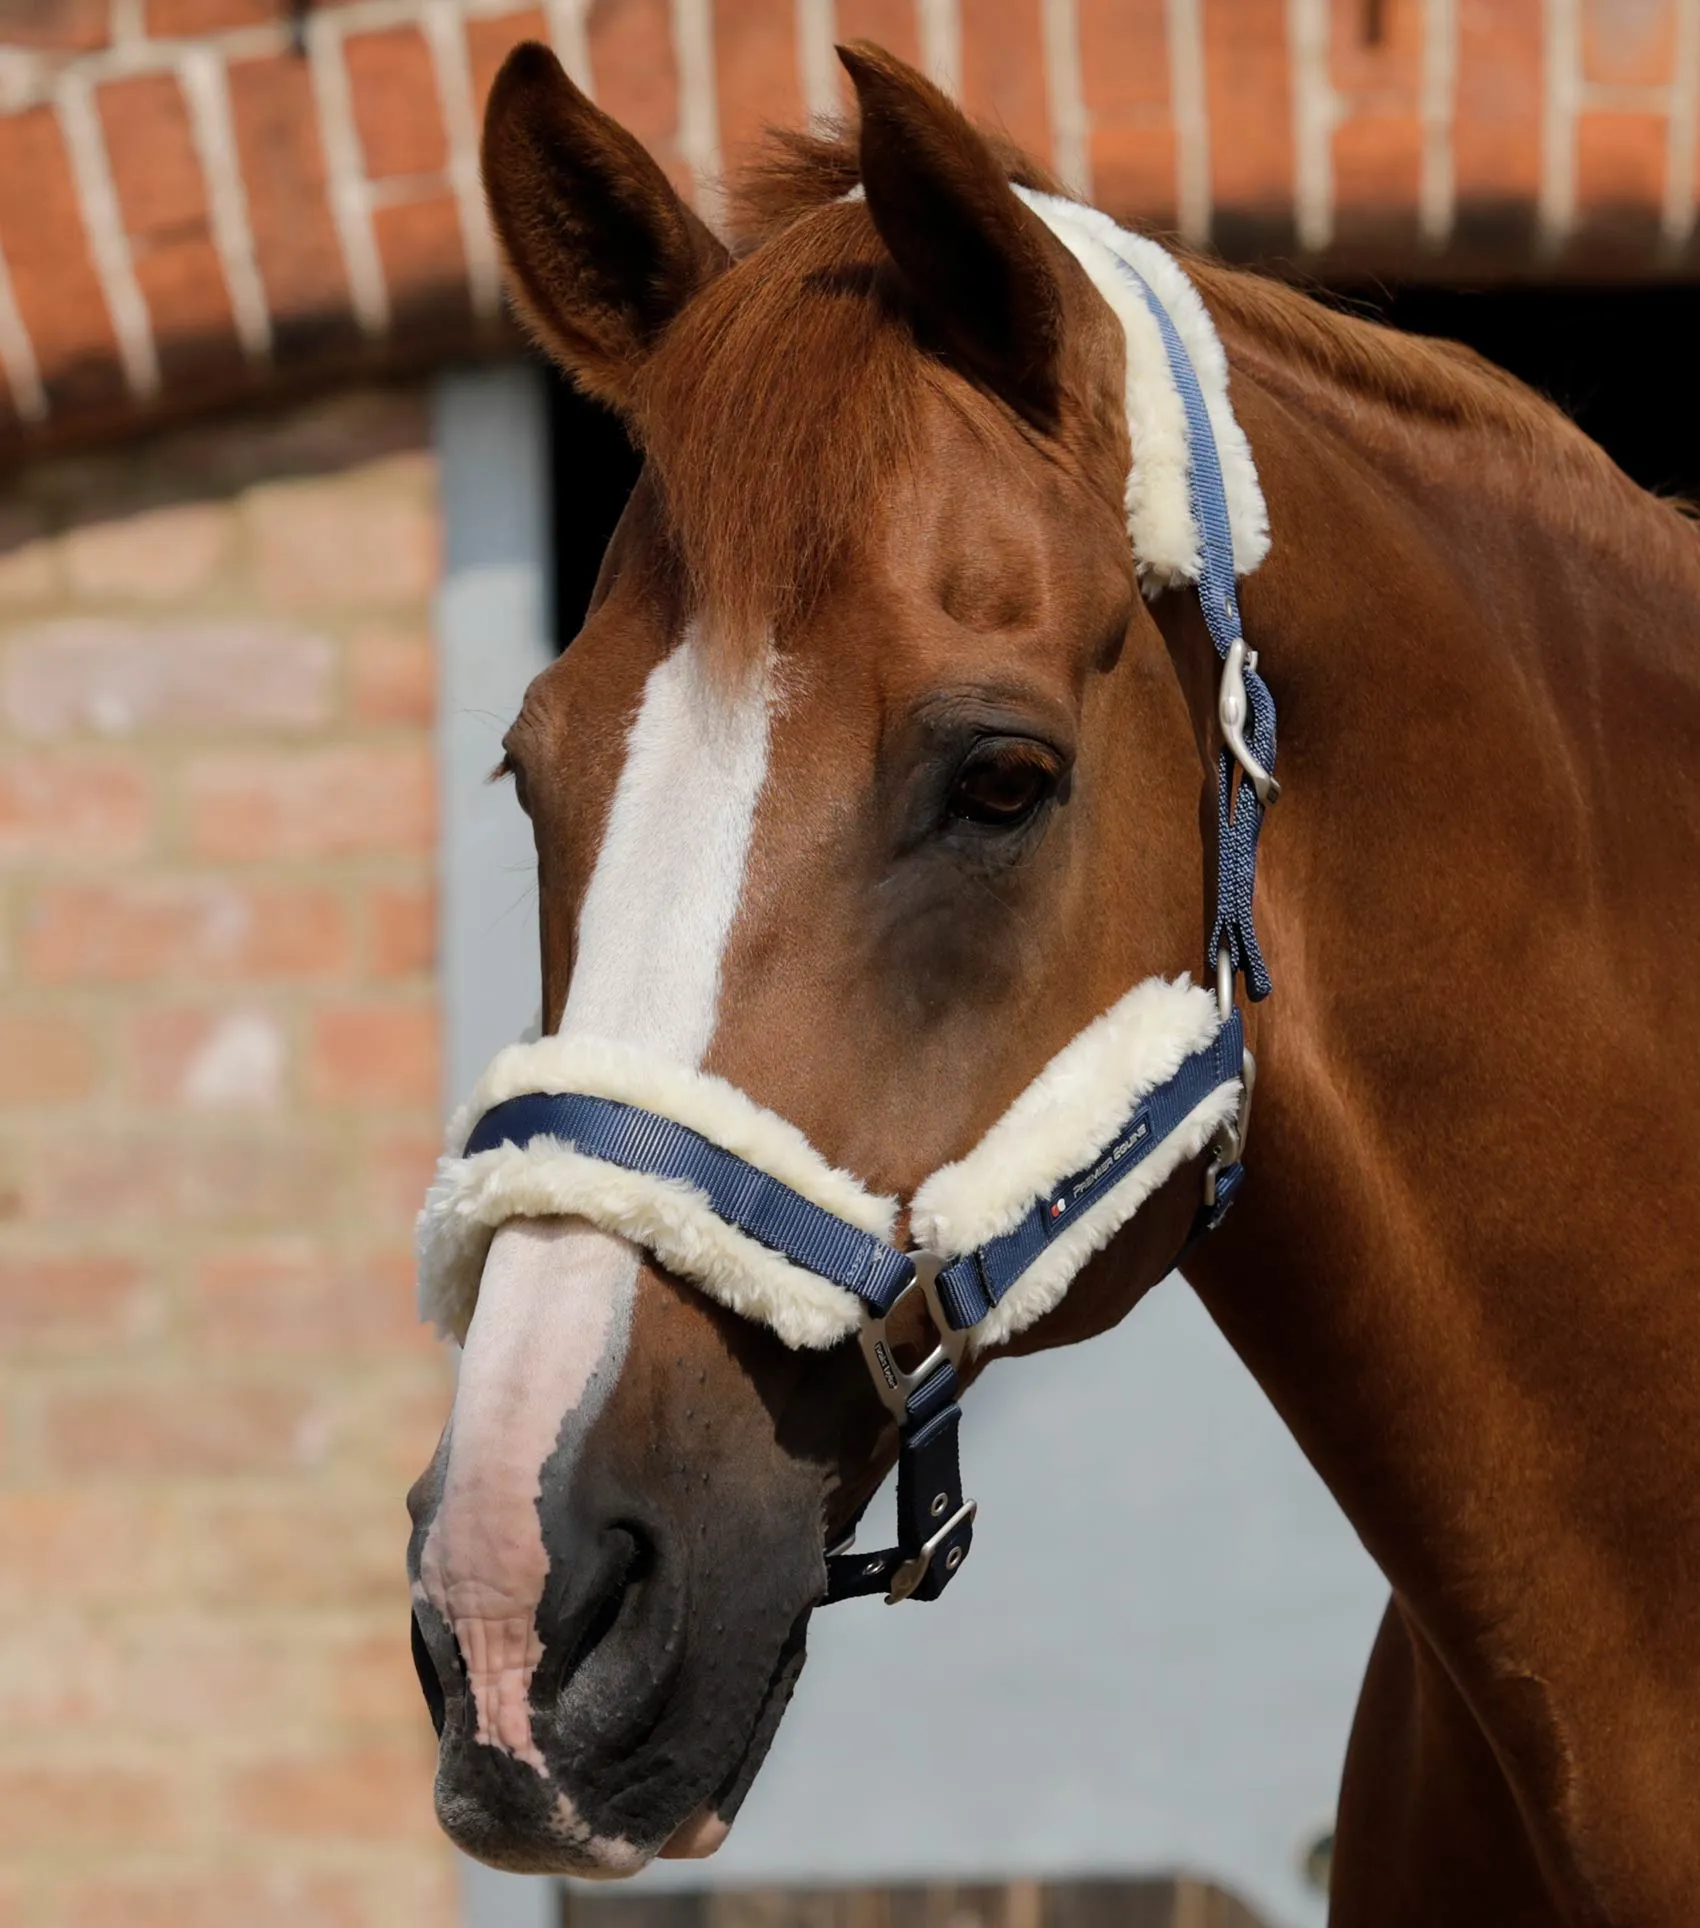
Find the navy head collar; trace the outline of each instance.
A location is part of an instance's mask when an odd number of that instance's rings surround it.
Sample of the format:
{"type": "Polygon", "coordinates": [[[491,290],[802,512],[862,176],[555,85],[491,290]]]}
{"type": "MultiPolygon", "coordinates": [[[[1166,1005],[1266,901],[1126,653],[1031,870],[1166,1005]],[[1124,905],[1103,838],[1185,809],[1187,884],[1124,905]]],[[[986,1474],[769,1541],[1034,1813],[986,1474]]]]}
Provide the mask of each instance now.
{"type": "MultiPolygon", "coordinates": [[[[493,1226],[518,1213],[577,1212],[646,1246],[660,1262],[799,1345],[824,1345],[857,1329],[875,1387],[898,1426],[898,1542],[879,1553],[828,1550],[827,1601],[880,1592],[889,1600],[937,1598],[968,1556],[976,1507],[961,1494],[957,1370],[970,1343],[990,1344],[1036,1319],[1160,1182],[1207,1147],[1211,1154],[1192,1239],[1218,1225],[1237,1189],[1254,1070],[1233,993],[1240,973],[1254,1002],[1271,989],[1251,918],[1262,815],[1276,797],[1274,702],[1240,633],[1232,527],[1215,432],[1199,379],[1175,321],[1126,252],[1094,228],[1094,240],[1155,323],[1186,420],[1189,498],[1198,538],[1197,595],[1223,668],[1218,705],[1218,894],[1207,954],[1215,992],[1155,980],[1139,987],[1074,1040],[972,1153],[926,1182],[911,1203],[919,1249],[902,1251],[889,1239],[895,1208],[821,1162],[792,1129],[718,1081],[687,1073],[637,1075],[602,1046],[573,1054],[564,1038],[520,1049],[505,1079],[481,1087],[480,1113],[443,1169],[420,1222],[422,1288],[445,1323],[444,1278],[475,1279],[493,1226]],[[1036,1147],[1024,1196],[983,1200],[984,1150],[1001,1143],[1036,1147]],[[903,1301],[921,1293],[939,1342],[915,1368],[900,1366],[889,1324],[903,1301]],[[1061,1117],[1051,1075],[1064,1062],[1110,1070],[1061,1117]],[[509,1088],[534,1053],[555,1046],[566,1089],[509,1088]]],[[[1028,198],[1073,247],[1061,205],[1028,198]]]]}

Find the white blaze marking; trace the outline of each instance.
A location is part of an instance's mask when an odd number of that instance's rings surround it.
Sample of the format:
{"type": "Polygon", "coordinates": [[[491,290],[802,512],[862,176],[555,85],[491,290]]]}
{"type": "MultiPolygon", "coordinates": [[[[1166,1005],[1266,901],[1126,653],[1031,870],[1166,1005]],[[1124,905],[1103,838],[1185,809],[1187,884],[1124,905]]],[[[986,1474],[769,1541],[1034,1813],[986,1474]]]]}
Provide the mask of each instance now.
{"type": "Polygon", "coordinates": [[[593,1423],[619,1373],[628,1341],[637,1259],[635,1248],[570,1221],[519,1219],[502,1227],[491,1247],[458,1378],[443,1496],[422,1550],[420,1576],[427,1598],[455,1631],[475,1701],[478,1742],[507,1750],[543,1774],[547,1767],[531,1736],[528,1693],[542,1650],[534,1618],[549,1568],[537,1509],[543,1469],[571,1416],[578,1439],[593,1423]]]}
{"type": "MultiPolygon", "coordinates": [[[[618,1377],[629,1340],[638,1253],[630,1243],[577,1221],[516,1221],[498,1232],[486,1261],[457,1384],[443,1497],[422,1551],[421,1580],[432,1603],[455,1628],[475,1699],[478,1739],[547,1772],[531,1732],[528,1694],[543,1649],[534,1622],[549,1566],[537,1505],[542,1467],[554,1454],[565,1472],[618,1377]]],[[[695,625],[649,676],[580,916],[574,970],[561,1028],[635,1044],[695,1068],[706,1052],[716,1021],[722,956],[741,894],[752,826],[767,767],[769,687],[765,669],[731,691],[706,673],[695,625]]]]}
{"type": "Polygon", "coordinates": [[[769,704],[765,673],[733,691],[708,676],[694,624],[678,647],[650,674],[580,918],[574,970],[560,1029],[634,1043],[693,1068],[700,1064],[715,1026],[722,952],[740,898],[754,814],[766,772],[769,704]]]}

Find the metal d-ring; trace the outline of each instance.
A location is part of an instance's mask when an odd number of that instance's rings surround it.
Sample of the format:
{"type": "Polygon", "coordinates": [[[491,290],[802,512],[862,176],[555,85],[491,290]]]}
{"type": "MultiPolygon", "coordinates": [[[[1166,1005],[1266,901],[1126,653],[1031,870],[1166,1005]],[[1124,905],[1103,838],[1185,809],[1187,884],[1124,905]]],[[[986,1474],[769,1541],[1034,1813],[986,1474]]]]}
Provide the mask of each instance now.
{"type": "Polygon", "coordinates": [[[1256,666],[1256,654],[1249,651],[1243,637],[1236,637],[1228,651],[1219,690],[1218,714],[1223,737],[1230,751],[1252,784],[1260,804],[1266,807],[1279,799],[1280,786],[1251,750],[1246,740],[1245,730],[1250,717],[1250,706],[1245,680],[1247,672],[1256,666]]]}

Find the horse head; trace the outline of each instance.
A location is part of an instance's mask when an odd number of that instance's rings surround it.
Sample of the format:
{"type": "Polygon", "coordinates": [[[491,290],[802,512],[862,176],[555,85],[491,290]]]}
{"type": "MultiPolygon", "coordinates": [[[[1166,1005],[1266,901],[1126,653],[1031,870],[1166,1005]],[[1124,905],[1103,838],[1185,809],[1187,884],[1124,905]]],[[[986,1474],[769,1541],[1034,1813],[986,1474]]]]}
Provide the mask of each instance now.
{"type": "MultiPolygon", "coordinates": [[[[536,831],[546,1042],[640,1101],[746,1150],[780,1177],[804,1156],[840,1211],[901,1244],[917,1188],[979,1147],[986,1170],[1010,1150],[987,1134],[1068,1044],[1144,979],[1174,983],[1202,955],[1208,696],[1191,687],[1142,596],[1129,518],[1145,516],[1158,552],[1178,473],[1156,427],[1134,459],[1124,327],[1101,283],[1034,209],[1049,184],[978,132],[923,78],[869,47],[844,53],[860,104],[859,141],[791,139],[745,185],[732,253],[688,209],[654,161],[533,45],[509,57],[488,107],[484,175],[518,303],[540,341],[586,390],[619,410],[646,459],[580,636],[533,685],[506,739],[506,765],[536,831]]],[[[416,1644],[441,1725],[438,1812],[467,1850],[509,1867],[610,1875],[717,1846],[761,1763],[798,1674],[831,1547],[893,1464],[898,1436],[832,1294],[767,1271],[614,1185],[599,1217],[523,1201],[475,1250],[453,1415],[412,1500],[416,1644]]],[[[976,1339],[961,1365],[964,1384],[1001,1354],[1071,1342],[1114,1323],[1169,1267],[1194,1213],[1207,1151],[1195,1132],[1127,1224],[976,1339]]],[[[910,1344],[928,1338],[912,1296],[910,1344]]]]}

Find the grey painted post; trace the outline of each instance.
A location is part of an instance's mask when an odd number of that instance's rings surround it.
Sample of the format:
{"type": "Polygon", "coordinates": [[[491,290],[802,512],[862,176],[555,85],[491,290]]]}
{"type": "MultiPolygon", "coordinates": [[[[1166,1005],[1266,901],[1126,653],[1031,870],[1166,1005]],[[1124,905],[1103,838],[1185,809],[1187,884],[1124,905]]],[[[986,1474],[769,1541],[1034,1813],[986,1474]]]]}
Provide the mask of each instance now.
{"type": "MultiPolygon", "coordinates": [[[[547,407],[539,372],[515,364],[450,373],[438,380],[432,423],[440,467],[445,536],[445,573],[436,609],[439,647],[440,953],[445,1019],[445,1103],[458,1104],[496,1048],[520,1035],[536,1011],[539,977],[534,855],[530,829],[509,788],[484,780],[500,755],[500,740],[531,679],[550,659],[547,407]]],[[[461,1858],[462,1920],[466,1928],[559,1928],[559,1888],[553,1880],[502,1873],[461,1858]]]]}

